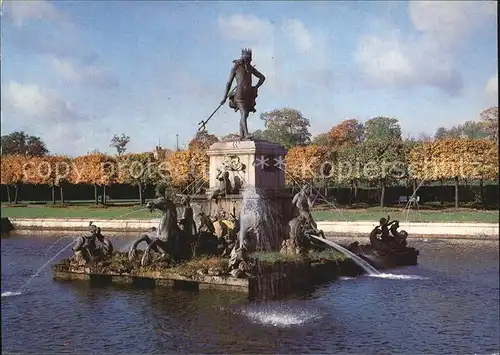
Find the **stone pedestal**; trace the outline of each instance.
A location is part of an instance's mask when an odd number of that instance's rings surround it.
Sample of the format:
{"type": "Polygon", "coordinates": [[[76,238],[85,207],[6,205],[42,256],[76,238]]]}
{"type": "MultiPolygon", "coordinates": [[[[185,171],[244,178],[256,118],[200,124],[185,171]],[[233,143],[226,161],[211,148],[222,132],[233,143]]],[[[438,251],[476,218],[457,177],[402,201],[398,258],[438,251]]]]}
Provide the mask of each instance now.
{"type": "MultiPolygon", "coordinates": [[[[207,152],[209,158],[209,187],[204,204],[204,211],[213,214],[221,209],[232,214],[234,208],[237,215],[241,212],[243,200],[242,191],[246,186],[255,187],[261,197],[265,198],[266,205],[279,220],[275,222],[279,224],[276,228],[281,230],[278,238],[274,237],[272,243],[273,250],[279,250],[281,246],[281,240],[288,236],[286,230],[288,222],[292,217],[292,197],[285,188],[285,170],[284,159],[287,151],[280,145],[261,140],[249,141],[219,142],[212,144],[207,152]],[[218,199],[218,203],[208,199],[212,192],[220,187],[220,182],[217,178],[218,169],[228,172],[232,190],[224,197],[218,199]]],[[[263,230],[268,227],[264,225],[263,230]]],[[[201,202],[197,197],[195,199],[201,202]]]]}
{"type": "Polygon", "coordinates": [[[217,177],[217,169],[226,166],[228,161],[240,162],[244,167],[240,170],[229,170],[231,185],[237,189],[232,193],[238,193],[244,185],[254,186],[258,189],[271,193],[278,193],[285,188],[285,182],[284,159],[287,151],[280,145],[261,140],[253,141],[219,142],[212,144],[207,152],[210,160],[209,165],[210,190],[212,191],[220,186],[217,177]]]}

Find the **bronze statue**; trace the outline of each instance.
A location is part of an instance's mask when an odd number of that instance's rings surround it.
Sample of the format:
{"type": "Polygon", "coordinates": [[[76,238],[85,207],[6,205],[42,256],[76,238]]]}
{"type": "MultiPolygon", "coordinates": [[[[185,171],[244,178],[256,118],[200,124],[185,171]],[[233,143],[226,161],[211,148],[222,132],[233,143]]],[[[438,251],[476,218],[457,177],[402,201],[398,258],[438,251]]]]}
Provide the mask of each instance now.
{"type": "Polygon", "coordinates": [[[396,220],[392,222],[394,223],[390,226],[390,231],[393,237],[394,237],[393,240],[397,243],[395,244],[401,247],[405,247],[407,246],[407,242],[406,240],[408,236],[408,233],[404,230],[398,231],[399,225],[399,221],[396,220]]]}
{"type": "Polygon", "coordinates": [[[324,237],[324,232],[318,229],[317,225],[312,216],[311,211],[312,206],[313,208],[313,203],[310,198],[306,194],[307,185],[303,185],[301,189],[293,198],[292,202],[296,207],[299,213],[299,218],[302,219],[305,224],[305,231],[307,232],[309,231],[319,236],[324,237]]]}
{"type": "Polygon", "coordinates": [[[229,172],[228,172],[221,168],[217,168],[217,175],[216,177],[219,182],[219,187],[211,193],[210,199],[215,199],[217,204],[218,203],[218,199],[219,197],[223,197],[231,193],[232,192],[232,188],[231,183],[229,179],[229,172]]]}
{"type": "Polygon", "coordinates": [[[194,216],[192,207],[190,205],[190,201],[191,201],[190,197],[186,195],[187,196],[184,196],[182,200],[182,204],[184,208],[182,217],[180,221],[180,225],[182,226],[183,231],[188,233],[188,234],[193,236],[197,234],[197,228],[194,220],[194,216]]]}
{"type": "Polygon", "coordinates": [[[246,139],[252,139],[248,132],[247,121],[250,112],[255,112],[256,98],[258,95],[258,88],[265,82],[265,76],[261,73],[253,66],[251,65],[252,57],[252,53],[251,49],[242,49],[241,58],[233,61],[234,64],[231,70],[229,79],[227,83],[224,98],[221,102],[222,106],[226,101],[234,79],[236,78],[237,83],[236,92],[229,96],[229,107],[233,108],[236,113],[239,109],[241,115],[239,131],[241,140],[246,139]],[[259,80],[255,86],[252,86],[252,75],[255,75],[259,80]]]}
{"type": "Polygon", "coordinates": [[[129,253],[129,259],[132,260],[136,257],[136,249],[139,243],[144,241],[148,244],[141,260],[143,267],[151,262],[151,251],[159,251],[163,257],[167,252],[174,260],[183,260],[191,258],[191,242],[189,234],[179,228],[177,221],[177,209],[175,204],[170,198],[160,197],[153,201],[147,203],[147,208],[152,212],[155,208],[163,212],[157,233],[157,237],[153,239],[146,235],[141,236],[133,245],[129,253]]]}
{"type": "Polygon", "coordinates": [[[390,226],[396,222],[397,221],[390,221],[390,216],[387,216],[387,220],[386,218],[381,218],[379,222],[379,226],[381,230],[381,239],[384,243],[388,244],[391,243],[392,239],[389,234],[389,226],[390,226]]]}
{"type": "Polygon", "coordinates": [[[76,245],[72,248],[74,252],[73,260],[78,263],[86,264],[88,262],[93,258],[101,259],[111,257],[113,253],[113,245],[109,239],[101,234],[101,228],[93,224],[93,222],[89,222],[89,228],[90,236],[82,236],[78,238],[76,245]]]}
{"type": "Polygon", "coordinates": [[[398,231],[399,225],[399,221],[395,220],[391,221],[389,216],[386,218],[381,218],[378,225],[372,231],[370,235],[370,243],[375,250],[385,252],[393,252],[398,250],[402,250],[406,249],[407,242],[406,239],[408,235],[407,231],[402,230],[401,232],[398,231]],[[378,237],[380,234],[380,238],[378,237]]]}

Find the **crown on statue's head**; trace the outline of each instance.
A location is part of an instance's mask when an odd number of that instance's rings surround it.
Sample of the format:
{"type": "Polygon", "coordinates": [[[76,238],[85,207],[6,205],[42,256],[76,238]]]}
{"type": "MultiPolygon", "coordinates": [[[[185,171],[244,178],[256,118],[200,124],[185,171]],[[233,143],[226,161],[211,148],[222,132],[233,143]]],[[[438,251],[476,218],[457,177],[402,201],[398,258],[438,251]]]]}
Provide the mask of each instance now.
{"type": "Polygon", "coordinates": [[[247,57],[251,58],[252,56],[252,50],[248,48],[243,48],[245,49],[242,49],[241,53],[242,57],[247,57]]]}

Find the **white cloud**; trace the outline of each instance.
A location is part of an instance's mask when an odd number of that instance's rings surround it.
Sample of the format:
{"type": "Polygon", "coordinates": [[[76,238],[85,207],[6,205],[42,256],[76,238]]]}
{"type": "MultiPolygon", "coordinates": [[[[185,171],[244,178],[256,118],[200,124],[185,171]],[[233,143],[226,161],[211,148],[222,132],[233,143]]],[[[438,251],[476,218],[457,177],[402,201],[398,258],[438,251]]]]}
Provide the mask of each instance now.
{"type": "Polygon", "coordinates": [[[225,38],[242,42],[250,42],[255,44],[260,42],[265,41],[274,36],[275,27],[268,21],[260,19],[254,16],[249,16],[238,14],[236,14],[229,17],[220,17],[218,23],[222,34],[225,38]]]}
{"type": "Polygon", "coordinates": [[[488,81],[485,87],[484,92],[487,100],[493,104],[494,105],[498,105],[498,72],[496,72],[488,81]]]}
{"type": "Polygon", "coordinates": [[[415,28],[431,36],[443,45],[453,45],[458,43],[478,29],[486,20],[495,20],[497,1],[409,1],[409,16],[415,28]]]}
{"type": "Polygon", "coordinates": [[[421,86],[434,87],[451,95],[459,94],[463,86],[462,75],[458,70],[454,59],[460,44],[466,43],[465,39],[483,28],[488,21],[495,18],[496,8],[496,2],[492,1],[410,1],[408,11],[411,22],[418,32],[414,34],[409,33],[403,34],[383,21],[377,22],[376,29],[370,28],[370,34],[360,37],[357,50],[354,54],[356,62],[370,85],[385,86],[401,88],[409,88],[421,86]]]}
{"type": "Polygon", "coordinates": [[[296,48],[300,52],[305,52],[310,50],[313,46],[312,38],[310,33],[301,21],[296,19],[286,21],[283,25],[283,30],[288,33],[288,34],[292,39],[296,48]]]}
{"type": "Polygon", "coordinates": [[[11,17],[15,26],[22,27],[26,21],[33,20],[58,21],[62,20],[64,17],[61,12],[56,9],[50,2],[43,0],[37,0],[23,1],[17,0],[19,1],[5,1],[6,9],[6,14],[11,17]]]}
{"type": "Polygon", "coordinates": [[[361,64],[365,73],[376,80],[382,80],[394,84],[401,82],[405,82],[413,79],[415,75],[415,71],[410,58],[402,43],[395,39],[385,39],[375,36],[367,36],[360,39],[358,51],[355,55],[355,59],[361,64]]]}
{"type": "Polygon", "coordinates": [[[40,136],[47,144],[51,151],[61,153],[76,154],[81,151],[81,144],[95,136],[94,130],[90,129],[92,122],[88,117],[77,112],[65,101],[57,95],[34,84],[27,84],[11,81],[3,89],[2,104],[2,128],[6,131],[13,131],[24,130],[32,134],[40,136]]]}
{"type": "Polygon", "coordinates": [[[41,120],[47,123],[62,121],[68,121],[81,120],[85,118],[70,108],[66,102],[58,98],[54,95],[43,90],[38,85],[30,84],[22,84],[14,81],[10,81],[7,86],[4,98],[6,104],[10,106],[13,110],[28,120],[41,120]]]}
{"type": "Polygon", "coordinates": [[[76,64],[75,61],[69,59],[59,58],[54,56],[49,59],[55,71],[62,76],[65,81],[75,83],[82,83],[100,87],[111,86],[117,86],[117,79],[107,70],[101,67],[92,65],[76,64]]]}
{"type": "Polygon", "coordinates": [[[408,88],[422,85],[435,87],[452,95],[459,93],[462,87],[462,78],[459,72],[455,69],[450,57],[439,51],[439,47],[431,40],[407,38],[403,39],[398,31],[385,35],[369,35],[360,38],[358,48],[354,55],[355,60],[368,81],[368,84],[401,88],[408,88]]]}

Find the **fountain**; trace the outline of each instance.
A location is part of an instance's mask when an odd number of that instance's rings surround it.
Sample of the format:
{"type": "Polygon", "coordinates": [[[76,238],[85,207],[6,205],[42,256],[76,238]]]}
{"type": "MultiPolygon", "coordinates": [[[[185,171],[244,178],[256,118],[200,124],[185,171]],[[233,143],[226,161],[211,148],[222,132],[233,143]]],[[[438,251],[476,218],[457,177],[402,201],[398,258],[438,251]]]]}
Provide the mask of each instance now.
{"type": "MultiPolygon", "coordinates": [[[[325,239],[323,232],[319,230],[311,214],[313,204],[305,186],[293,197],[285,187],[285,171],[283,167],[286,150],[278,144],[254,139],[248,135],[246,121],[250,112],[254,112],[257,89],[266,79],[250,65],[251,51],[244,50],[241,58],[235,62],[222,106],[229,95],[231,108],[241,112],[240,139],[232,142],[216,142],[206,151],[209,158],[209,189],[203,194],[182,197],[182,202],[176,203],[172,196],[160,196],[146,206],[150,211],[157,210],[162,214],[158,228],[154,231],[148,231],[132,243],[128,253],[114,250],[110,241],[100,233],[100,227],[90,226],[91,235],[81,237],[74,249],[75,255],[53,266],[53,278],[60,280],[88,280],[92,282],[181,287],[198,290],[215,288],[245,292],[252,298],[280,298],[291,292],[309,288],[319,282],[328,281],[341,276],[355,276],[363,273],[374,274],[379,273],[368,262],[342,247],[325,239]],[[228,94],[234,77],[238,82],[236,92],[228,94]],[[250,72],[261,80],[252,88],[250,72]],[[200,206],[201,211],[194,213],[190,203],[200,206]],[[144,251],[138,250],[138,245],[145,242],[147,246],[144,251]],[[178,209],[182,210],[182,218],[178,218],[178,209]]],[[[203,128],[212,116],[201,122],[203,128]]]]}

